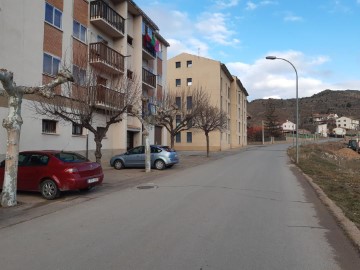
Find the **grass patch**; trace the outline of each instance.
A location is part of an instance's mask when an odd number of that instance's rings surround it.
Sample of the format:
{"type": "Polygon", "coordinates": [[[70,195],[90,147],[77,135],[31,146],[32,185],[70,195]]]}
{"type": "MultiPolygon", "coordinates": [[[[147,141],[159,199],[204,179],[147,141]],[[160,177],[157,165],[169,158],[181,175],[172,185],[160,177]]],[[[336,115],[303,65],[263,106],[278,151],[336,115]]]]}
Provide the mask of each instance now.
{"type": "MultiPolygon", "coordinates": [[[[342,209],[347,217],[354,222],[360,230],[360,155],[350,149],[347,149],[343,142],[330,143],[315,144],[301,145],[299,153],[299,166],[303,172],[310,176],[314,181],[314,182],[320,186],[330,199],[331,199],[342,209]]],[[[295,158],[295,148],[288,149],[288,154],[293,158],[295,158]]]]}

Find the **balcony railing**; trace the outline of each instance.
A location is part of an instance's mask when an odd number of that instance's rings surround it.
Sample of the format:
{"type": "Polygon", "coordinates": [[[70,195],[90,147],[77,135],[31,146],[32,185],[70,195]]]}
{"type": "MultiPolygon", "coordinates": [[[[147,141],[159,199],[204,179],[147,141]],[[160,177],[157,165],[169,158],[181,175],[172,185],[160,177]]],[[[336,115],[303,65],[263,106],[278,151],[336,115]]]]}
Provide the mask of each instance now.
{"type": "Polygon", "coordinates": [[[91,104],[92,102],[96,107],[104,109],[121,110],[124,106],[124,94],[112,89],[106,87],[102,85],[99,85],[95,86],[89,87],[89,91],[88,95],[91,104]]]}
{"type": "Polygon", "coordinates": [[[122,55],[118,52],[109,47],[105,44],[102,42],[99,42],[95,43],[91,43],[90,45],[89,62],[95,66],[101,69],[101,68],[108,72],[116,74],[125,72],[124,71],[124,56],[122,55]]]}
{"type": "Polygon", "coordinates": [[[156,75],[155,75],[149,71],[144,68],[143,67],[142,74],[142,79],[143,83],[145,83],[150,86],[154,88],[156,87],[156,75]]]}
{"type": "Polygon", "coordinates": [[[107,4],[101,0],[98,0],[90,2],[90,21],[100,28],[102,30],[114,37],[124,37],[124,31],[125,19],[114,10],[107,4]]]}
{"type": "MultiPolygon", "coordinates": [[[[149,55],[150,59],[152,58],[156,58],[156,53],[155,46],[149,36],[150,35],[143,35],[143,50],[149,55]]],[[[145,57],[146,59],[149,57],[145,57]]]]}

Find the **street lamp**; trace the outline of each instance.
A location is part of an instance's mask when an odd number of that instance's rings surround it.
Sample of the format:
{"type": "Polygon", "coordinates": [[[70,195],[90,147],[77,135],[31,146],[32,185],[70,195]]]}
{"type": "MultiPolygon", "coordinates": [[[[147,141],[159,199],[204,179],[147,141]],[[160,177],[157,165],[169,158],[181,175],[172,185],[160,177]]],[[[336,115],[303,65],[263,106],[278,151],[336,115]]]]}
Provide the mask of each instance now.
{"type": "Polygon", "coordinates": [[[293,68],[295,72],[296,76],[296,162],[298,165],[299,161],[299,152],[298,137],[299,131],[298,133],[299,121],[299,114],[298,95],[298,74],[296,69],[294,65],[289,61],[287,59],[281,58],[274,56],[266,56],[266,59],[271,60],[275,60],[277,59],[285,61],[289,63],[293,68]]]}

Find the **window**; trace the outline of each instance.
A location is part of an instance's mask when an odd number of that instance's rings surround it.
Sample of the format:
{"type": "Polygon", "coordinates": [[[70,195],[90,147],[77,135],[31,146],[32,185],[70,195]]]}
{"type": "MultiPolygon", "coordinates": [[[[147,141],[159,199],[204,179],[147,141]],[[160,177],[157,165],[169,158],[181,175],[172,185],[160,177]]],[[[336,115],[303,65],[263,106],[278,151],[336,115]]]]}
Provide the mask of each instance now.
{"type": "Polygon", "coordinates": [[[51,120],[47,120],[43,119],[42,122],[42,133],[56,134],[56,129],[57,121],[51,120]]]}
{"type": "Polygon", "coordinates": [[[106,137],[106,132],[104,127],[97,127],[97,132],[98,132],[100,136],[104,136],[105,139],[106,137]]]}
{"type": "Polygon", "coordinates": [[[82,85],[82,86],[86,85],[86,70],[84,69],[82,69],[75,65],[73,65],[73,73],[74,83],[79,84],[77,85],[82,85]]]}
{"type": "Polygon", "coordinates": [[[127,43],[132,46],[133,44],[133,38],[132,37],[128,35],[127,38],[127,43]]]}
{"type": "Polygon", "coordinates": [[[178,132],[175,137],[176,143],[181,143],[181,134],[182,133],[178,132]]]}
{"type": "Polygon", "coordinates": [[[85,43],[86,43],[86,40],[87,28],[78,22],[74,20],[73,23],[73,36],[78,39],[85,43]]]}
{"type": "Polygon", "coordinates": [[[58,74],[59,70],[60,63],[60,59],[45,53],[43,55],[44,59],[43,60],[43,73],[55,76],[58,74]]]}
{"type": "Polygon", "coordinates": [[[83,129],[82,125],[78,124],[74,124],[73,122],[72,127],[72,135],[82,135],[83,133],[83,129]]]}
{"type": "Polygon", "coordinates": [[[191,86],[192,84],[192,78],[187,78],[187,86],[191,86]]]}
{"type": "Polygon", "coordinates": [[[181,79],[176,79],[176,87],[182,86],[181,85],[181,79]]]}
{"type": "Polygon", "coordinates": [[[176,115],[176,126],[178,126],[180,124],[181,120],[181,115],[176,115]]]}
{"type": "Polygon", "coordinates": [[[47,3],[45,5],[45,21],[61,29],[62,25],[62,12],[51,5],[47,3]]]}
{"type": "Polygon", "coordinates": [[[132,71],[128,69],[127,70],[127,76],[129,79],[133,79],[133,71],[132,71]]]}
{"type": "Polygon", "coordinates": [[[192,143],[192,132],[187,132],[187,143],[192,143]]]}
{"type": "Polygon", "coordinates": [[[181,109],[181,97],[176,97],[175,100],[175,104],[177,105],[178,109],[181,109]]]}
{"type": "Polygon", "coordinates": [[[192,109],[192,96],[188,96],[187,99],[187,108],[188,110],[192,109]]]}
{"type": "Polygon", "coordinates": [[[187,66],[188,68],[192,67],[192,60],[188,60],[190,61],[187,61],[187,66]]]}
{"type": "Polygon", "coordinates": [[[177,62],[175,63],[176,67],[176,68],[180,68],[181,66],[181,62],[177,62]]]}

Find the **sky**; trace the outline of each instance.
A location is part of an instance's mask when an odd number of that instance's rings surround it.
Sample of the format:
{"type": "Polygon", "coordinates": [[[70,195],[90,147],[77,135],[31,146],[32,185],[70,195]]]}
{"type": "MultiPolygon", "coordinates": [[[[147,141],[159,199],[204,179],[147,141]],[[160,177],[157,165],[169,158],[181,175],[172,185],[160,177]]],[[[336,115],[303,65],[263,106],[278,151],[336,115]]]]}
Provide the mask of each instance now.
{"type": "Polygon", "coordinates": [[[135,0],[136,4],[151,18],[160,29],[159,33],[169,42],[168,59],[184,52],[213,59],[224,63],[232,74],[238,76],[249,94],[248,100],[267,98],[278,98],[287,99],[296,97],[296,74],[294,68],[287,62],[279,59],[273,60],[264,59],[269,55],[288,60],[293,64],[298,74],[298,97],[309,97],[326,89],[337,90],[360,90],[360,0],[206,0],[135,0]]]}

